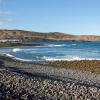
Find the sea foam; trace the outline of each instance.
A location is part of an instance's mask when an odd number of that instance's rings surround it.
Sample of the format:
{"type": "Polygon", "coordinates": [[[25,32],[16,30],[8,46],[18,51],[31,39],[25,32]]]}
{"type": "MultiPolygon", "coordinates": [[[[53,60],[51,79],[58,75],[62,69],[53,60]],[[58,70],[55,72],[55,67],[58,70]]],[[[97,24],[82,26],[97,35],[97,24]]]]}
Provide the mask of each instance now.
{"type": "Polygon", "coordinates": [[[76,61],[85,60],[100,60],[100,59],[90,58],[84,58],[77,56],[69,56],[71,57],[65,56],[60,57],[62,56],[50,57],[43,56],[42,59],[46,60],[47,61],[74,61],[78,60],[76,61]]]}
{"type": "Polygon", "coordinates": [[[15,48],[11,51],[16,52],[17,52],[22,50],[18,48],[15,48]]]}
{"type": "Polygon", "coordinates": [[[59,45],[61,44],[58,45],[54,44],[49,44],[48,47],[60,47],[67,46],[64,44],[59,45]]]}

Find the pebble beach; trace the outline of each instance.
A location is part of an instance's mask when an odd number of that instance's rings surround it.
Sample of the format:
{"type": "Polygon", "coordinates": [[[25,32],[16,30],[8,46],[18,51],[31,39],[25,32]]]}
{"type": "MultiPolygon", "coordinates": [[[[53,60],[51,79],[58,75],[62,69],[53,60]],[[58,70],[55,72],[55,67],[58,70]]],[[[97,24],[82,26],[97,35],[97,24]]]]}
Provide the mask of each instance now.
{"type": "Polygon", "coordinates": [[[89,72],[82,72],[79,70],[74,70],[62,68],[57,68],[50,65],[25,63],[23,62],[14,61],[10,59],[6,58],[5,59],[1,57],[2,61],[4,61],[4,66],[0,68],[0,100],[100,100],[100,78],[98,73],[96,76],[96,74],[89,72]],[[90,76],[92,77],[89,77],[90,76]]]}
{"type": "Polygon", "coordinates": [[[71,80],[66,82],[60,81],[49,79],[44,79],[40,77],[29,77],[26,75],[22,75],[17,73],[13,73],[9,71],[5,70],[0,70],[0,100],[100,100],[100,88],[93,86],[88,86],[80,84],[78,84],[71,80]]]}

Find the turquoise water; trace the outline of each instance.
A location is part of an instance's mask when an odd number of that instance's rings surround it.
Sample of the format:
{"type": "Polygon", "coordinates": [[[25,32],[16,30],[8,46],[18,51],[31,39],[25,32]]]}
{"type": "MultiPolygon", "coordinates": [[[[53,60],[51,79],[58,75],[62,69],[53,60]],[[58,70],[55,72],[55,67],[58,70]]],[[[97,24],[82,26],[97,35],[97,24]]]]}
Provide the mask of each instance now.
{"type": "Polygon", "coordinates": [[[38,46],[36,47],[30,46],[10,48],[1,48],[0,51],[1,54],[5,54],[10,57],[20,60],[28,61],[47,60],[47,61],[54,60],[100,60],[100,42],[30,42],[28,43],[35,44],[33,43],[42,44],[46,44],[46,46],[38,46]]]}

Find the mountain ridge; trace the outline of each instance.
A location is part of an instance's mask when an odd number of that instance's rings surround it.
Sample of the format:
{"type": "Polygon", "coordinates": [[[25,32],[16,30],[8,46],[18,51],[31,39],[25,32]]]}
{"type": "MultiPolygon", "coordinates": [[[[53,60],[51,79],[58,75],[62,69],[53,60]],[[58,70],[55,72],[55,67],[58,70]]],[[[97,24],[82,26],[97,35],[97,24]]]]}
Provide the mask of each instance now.
{"type": "Polygon", "coordinates": [[[13,39],[23,41],[31,41],[38,42],[53,41],[100,41],[100,36],[90,35],[78,35],[68,34],[60,32],[47,32],[49,33],[43,32],[35,32],[23,30],[12,30],[4,29],[0,29],[0,40],[5,39],[11,39],[9,40],[13,39]]]}

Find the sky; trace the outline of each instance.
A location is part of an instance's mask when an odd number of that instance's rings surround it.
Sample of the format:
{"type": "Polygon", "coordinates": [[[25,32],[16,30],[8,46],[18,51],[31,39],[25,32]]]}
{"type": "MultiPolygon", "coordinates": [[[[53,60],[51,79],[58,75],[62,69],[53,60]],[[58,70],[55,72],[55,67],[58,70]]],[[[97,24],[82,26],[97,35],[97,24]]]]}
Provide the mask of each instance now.
{"type": "Polygon", "coordinates": [[[60,32],[72,34],[76,34],[81,35],[81,34],[88,35],[100,35],[100,0],[0,0],[0,29],[17,29],[33,31],[42,32],[60,32]]]}

